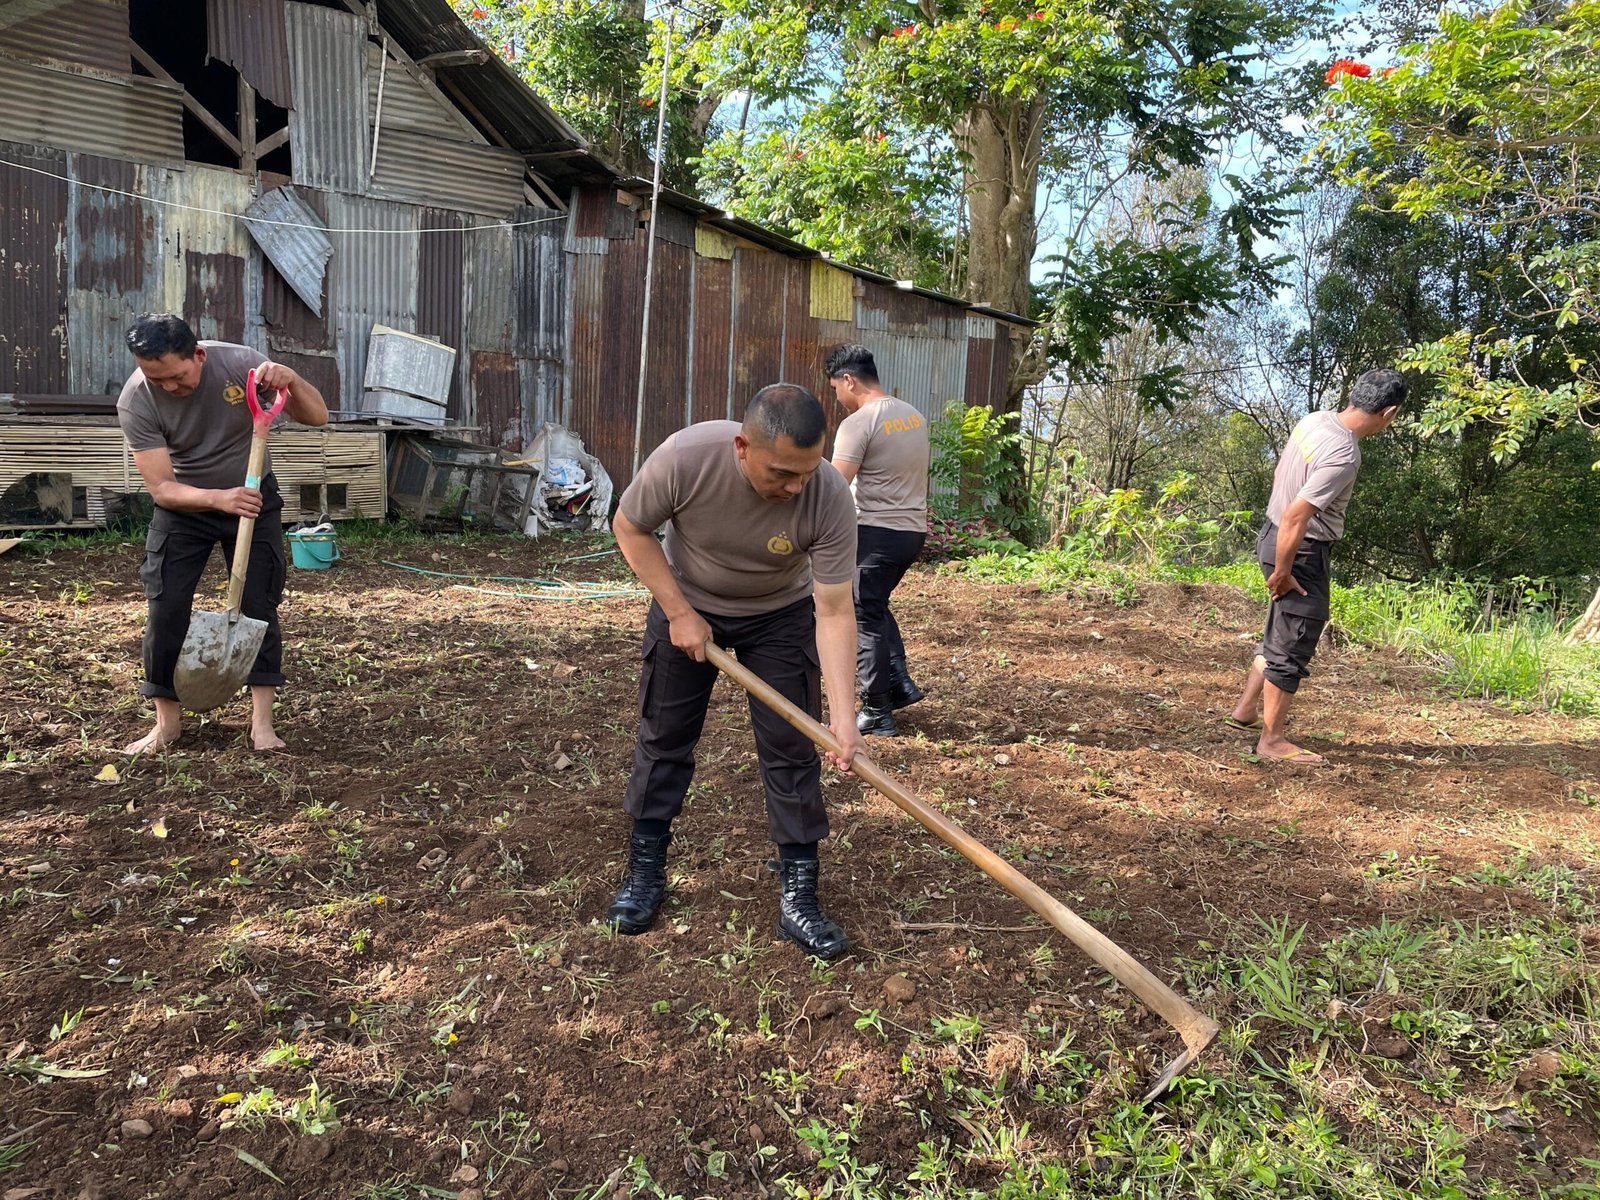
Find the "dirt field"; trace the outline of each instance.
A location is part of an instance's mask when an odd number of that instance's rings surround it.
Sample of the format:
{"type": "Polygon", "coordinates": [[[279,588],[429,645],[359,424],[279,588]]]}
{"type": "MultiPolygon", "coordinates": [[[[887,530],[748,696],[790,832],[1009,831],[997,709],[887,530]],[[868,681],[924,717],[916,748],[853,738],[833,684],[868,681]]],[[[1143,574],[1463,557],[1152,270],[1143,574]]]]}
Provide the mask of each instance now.
{"type": "MultiPolygon", "coordinates": [[[[289,664],[280,725],[291,751],[258,757],[243,746],[243,703],[196,723],[176,751],[131,762],[115,753],[147,720],[136,694],[142,605],[133,543],[0,557],[0,1193],[13,1198],[712,1195],[959,1195],[1000,1186],[1019,1160],[1110,1195],[1106,1172],[1121,1151],[1089,1134],[1177,1045],[1164,1026],[983,876],[849,777],[826,781],[835,835],[824,848],[824,900],[858,949],[826,970],[772,937],[776,900],[747,713],[730,684],[720,685],[673,856],[674,900],[650,935],[618,939],[596,925],[619,877],[643,601],[627,597],[575,602],[494,596],[381,564],[387,558],[446,573],[623,581],[616,556],[561,562],[605,543],[461,538],[353,545],[333,572],[293,572],[283,612],[289,664]],[[914,1178],[922,1145],[944,1146],[951,1179],[914,1178]]],[[[1148,1119],[1190,1144],[1203,1089],[1246,1070],[1248,1050],[1312,1045],[1266,1020],[1240,1036],[1238,998],[1208,985],[1202,964],[1263,917],[1306,926],[1305,946],[1389,920],[1425,927],[1539,913],[1549,900],[1517,882],[1548,863],[1592,883],[1600,854],[1598,726],[1441,698],[1414,667],[1347,648],[1320,658],[1299,725],[1333,761],[1318,771],[1250,763],[1245,740],[1220,726],[1260,614],[1231,589],[1148,585],[1133,603],[963,582],[924,568],[910,577],[896,601],[926,701],[902,714],[908,737],[871,744],[877,759],[1231,1026],[1190,1089],[1148,1119]]],[[[1363,1098],[1427,1113],[1460,1132],[1467,1176],[1526,1194],[1593,1176],[1600,1077],[1541,1089],[1537,1061],[1466,1072],[1453,1092],[1418,1084],[1405,1024],[1369,1000],[1359,1027],[1339,1038],[1318,1103],[1341,1133],[1364,1128],[1363,1098]]],[[[1600,936],[1587,924],[1572,952],[1600,966],[1600,936]]]]}

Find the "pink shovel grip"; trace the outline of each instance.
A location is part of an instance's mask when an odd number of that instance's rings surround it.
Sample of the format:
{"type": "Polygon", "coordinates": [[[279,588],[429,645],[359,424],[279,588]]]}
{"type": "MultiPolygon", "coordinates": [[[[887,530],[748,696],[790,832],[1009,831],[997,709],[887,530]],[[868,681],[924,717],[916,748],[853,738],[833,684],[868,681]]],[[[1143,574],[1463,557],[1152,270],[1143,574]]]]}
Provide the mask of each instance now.
{"type": "Polygon", "coordinates": [[[247,374],[246,399],[253,418],[255,433],[259,436],[264,436],[274,419],[282,409],[287,399],[287,390],[278,388],[276,402],[268,409],[263,409],[259,403],[255,369],[251,369],[247,374]]]}

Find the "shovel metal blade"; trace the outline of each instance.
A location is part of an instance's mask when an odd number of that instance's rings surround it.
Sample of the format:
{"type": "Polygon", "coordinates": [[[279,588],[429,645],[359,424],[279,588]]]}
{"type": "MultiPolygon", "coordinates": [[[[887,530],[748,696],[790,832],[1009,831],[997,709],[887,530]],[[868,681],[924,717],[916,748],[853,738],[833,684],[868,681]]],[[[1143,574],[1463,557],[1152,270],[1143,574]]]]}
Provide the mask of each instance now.
{"type": "Polygon", "coordinates": [[[267,628],[265,621],[241,616],[230,619],[229,613],[201,612],[193,614],[175,671],[174,686],[182,707],[193,712],[207,712],[227,702],[244,686],[261,647],[267,628]]]}

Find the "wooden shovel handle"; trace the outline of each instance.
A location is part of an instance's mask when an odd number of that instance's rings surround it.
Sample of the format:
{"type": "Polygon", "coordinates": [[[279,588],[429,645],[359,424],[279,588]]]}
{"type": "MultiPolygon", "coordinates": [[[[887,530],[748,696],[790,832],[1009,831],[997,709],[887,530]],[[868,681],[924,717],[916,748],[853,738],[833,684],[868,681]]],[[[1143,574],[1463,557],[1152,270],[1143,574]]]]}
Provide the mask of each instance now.
{"type": "MultiPolygon", "coordinates": [[[[1217,1023],[1194,1008],[1124,950],[978,840],[894,780],[864,754],[857,754],[850,769],[1046,920],[1180,1033],[1192,1059],[1210,1044],[1219,1030],[1217,1023]]],[[[840,747],[831,733],[722,649],[709,641],[706,647],[706,658],[827,752],[838,753],[840,747]]]]}
{"type": "MultiPolygon", "coordinates": [[[[230,571],[230,578],[227,596],[227,610],[231,621],[237,619],[242,605],[242,597],[256,517],[240,517],[230,571]]],[[[246,486],[259,489],[267,451],[267,436],[259,430],[253,435],[248,461],[246,486]]]]}

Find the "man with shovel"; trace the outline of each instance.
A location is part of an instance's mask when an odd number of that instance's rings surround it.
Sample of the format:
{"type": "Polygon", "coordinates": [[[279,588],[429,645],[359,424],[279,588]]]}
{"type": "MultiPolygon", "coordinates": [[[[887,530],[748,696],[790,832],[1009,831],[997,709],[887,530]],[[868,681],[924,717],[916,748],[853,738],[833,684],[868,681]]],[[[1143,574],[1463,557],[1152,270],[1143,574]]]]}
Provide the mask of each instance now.
{"type": "MultiPolygon", "coordinates": [[[[814,719],[820,716],[819,674],[828,694],[831,729],[841,752],[829,759],[846,770],[862,744],[854,713],[855,622],[851,586],[857,526],[848,486],[823,456],[827,419],[817,398],[803,387],[780,383],[763,388],[752,398],[742,424],[712,420],[678,431],[651,454],[621,498],[612,527],[623,555],[653,596],[643,644],[639,729],[624,809],[633,818],[626,877],[606,917],[623,934],[643,934],[654,922],[665,898],[671,822],[681,812],[694,770],[694,756],[719,668],[705,659],[708,640],[736,653],[740,662],[814,719]],[[664,547],[653,535],[668,524],[664,547]]],[[[819,909],[818,846],[829,830],[821,792],[819,756],[809,739],[752,696],[750,710],[764,786],[770,834],[779,851],[780,900],[777,932],[810,954],[830,960],[849,948],[845,933],[819,909]]]]}
{"type": "Polygon", "coordinates": [[[244,346],[222,342],[199,342],[187,322],[172,314],[148,314],[138,317],[125,337],[138,368],[126,381],[117,404],[119,421],[155,507],[141,576],[148,602],[141,694],[154,700],[155,728],[124,751],[129,754],[171,746],[181,735],[181,708],[173,677],[190,623],[195,590],[214,547],[220,544],[230,565],[241,518],[255,518],[241,607],[242,615],[265,623],[267,629],[248,679],[252,699],[251,743],[258,752],[284,747],[272,724],[276,688],[283,683],[278,612],[286,571],[280,515],[283,502],[269,464],[255,483],[246,479],[254,426],[245,404],[249,371],[254,370],[256,387],[286,392],[285,413],[300,424],[319,426],[328,422],[328,410],[319,391],[295,372],[244,346]]]}

